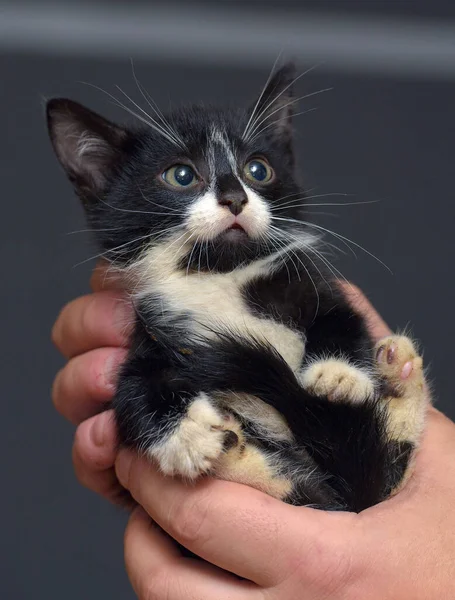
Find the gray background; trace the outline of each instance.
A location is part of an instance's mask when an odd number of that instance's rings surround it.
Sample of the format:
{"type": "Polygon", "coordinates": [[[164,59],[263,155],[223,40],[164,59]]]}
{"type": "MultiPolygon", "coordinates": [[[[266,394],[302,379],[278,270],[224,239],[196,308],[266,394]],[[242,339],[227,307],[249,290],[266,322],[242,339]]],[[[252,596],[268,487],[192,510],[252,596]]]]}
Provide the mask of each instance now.
{"type": "MultiPolygon", "coordinates": [[[[38,3],[0,4],[0,93],[1,263],[2,353],[2,449],[0,456],[3,481],[0,594],[2,598],[124,599],[133,597],[123,569],[121,540],[126,516],[78,486],[72,472],[70,457],[73,428],[54,413],[50,400],[51,381],[63,362],[49,341],[49,332],[59,309],[69,300],[87,291],[91,263],[73,267],[96,252],[83,234],[66,235],[84,227],[82,211],[50,150],[43,119],[43,98],[63,94],[86,103],[106,115],[120,120],[126,118],[103,94],[78,82],[86,81],[113,92],[117,83],[137,101],[141,99],[134,85],[129,58],[134,56],[137,76],[163,109],[170,100],[245,103],[254,99],[268,75],[277,47],[287,44],[264,33],[264,55],[254,46],[242,58],[225,47],[200,47],[191,39],[186,53],[183,39],[173,40],[171,27],[160,52],[127,46],[113,50],[108,41],[103,49],[77,35],[69,48],[57,34],[62,24],[46,19],[47,29],[39,41],[29,34],[30,18],[48,8],[38,3]],[[10,21],[1,20],[7,8],[10,21]]],[[[216,4],[241,21],[245,6],[272,25],[290,18],[302,31],[315,15],[306,9],[319,9],[318,22],[335,42],[340,20],[360,16],[365,20],[353,22],[358,31],[376,24],[385,50],[391,44],[389,23],[400,24],[406,44],[396,56],[383,55],[379,46],[363,65],[357,61],[365,48],[355,39],[341,59],[336,49],[323,58],[325,63],[299,81],[296,91],[301,95],[332,86],[333,91],[308,98],[301,108],[319,108],[297,119],[297,142],[303,178],[314,193],[354,193],[354,198],[330,198],[326,201],[379,201],[361,206],[320,208],[336,215],[320,217],[319,223],[355,240],[387,264],[394,275],[361,250],[338,256],[337,267],[367,293],[393,329],[408,326],[423,345],[439,407],[455,418],[455,407],[451,385],[454,286],[452,273],[454,210],[453,175],[455,119],[455,47],[439,46],[450,27],[455,27],[453,2],[280,2],[249,2],[216,4]],[[415,20],[432,27],[427,39],[429,63],[415,57],[419,49],[411,39],[415,20]],[[394,19],[383,24],[382,12],[394,19]]],[[[318,62],[320,51],[302,35],[302,50],[292,47],[302,70],[318,62]]],[[[180,17],[175,5],[162,8],[177,22],[180,17]]],[[[124,4],[104,2],[106,16],[124,4]]],[[[226,30],[222,15],[217,26],[221,41],[226,30]]],[[[184,3],[196,14],[204,3],[184,3]]],[[[78,14],[84,14],[84,3],[78,3],[78,14]]],[[[134,13],[135,4],[129,3],[128,14],[134,13]]]]}

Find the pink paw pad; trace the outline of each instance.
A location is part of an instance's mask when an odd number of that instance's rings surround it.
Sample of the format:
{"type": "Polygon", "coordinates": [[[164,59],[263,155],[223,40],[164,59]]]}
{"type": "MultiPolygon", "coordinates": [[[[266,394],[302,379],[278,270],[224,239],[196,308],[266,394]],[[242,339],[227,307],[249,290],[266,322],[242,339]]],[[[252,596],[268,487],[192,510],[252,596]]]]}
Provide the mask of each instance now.
{"type": "Polygon", "coordinates": [[[409,361],[404,364],[404,365],[401,372],[400,377],[403,381],[409,378],[412,373],[413,369],[413,361],[409,361]]]}

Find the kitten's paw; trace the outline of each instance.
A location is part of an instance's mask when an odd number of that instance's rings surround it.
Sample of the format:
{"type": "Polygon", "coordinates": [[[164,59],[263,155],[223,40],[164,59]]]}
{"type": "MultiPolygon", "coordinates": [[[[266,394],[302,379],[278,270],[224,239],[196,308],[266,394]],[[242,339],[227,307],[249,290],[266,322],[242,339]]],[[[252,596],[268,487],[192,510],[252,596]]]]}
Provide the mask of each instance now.
{"type": "Polygon", "coordinates": [[[419,355],[412,341],[404,336],[393,335],[380,340],[375,349],[375,353],[378,371],[385,385],[385,392],[382,399],[387,404],[388,414],[388,434],[390,439],[398,441],[407,441],[415,446],[418,442],[423,429],[428,400],[425,389],[425,382],[422,359],[419,355]]]}
{"type": "Polygon", "coordinates": [[[318,396],[325,396],[334,401],[341,401],[355,403],[362,402],[374,396],[375,391],[374,382],[367,373],[356,367],[341,359],[328,359],[316,362],[304,370],[300,377],[300,381],[305,389],[318,396]]]}
{"type": "Polygon", "coordinates": [[[405,336],[393,335],[380,340],[376,346],[375,353],[378,371],[390,387],[393,394],[399,396],[404,394],[409,391],[423,390],[424,384],[423,361],[419,355],[412,341],[405,336]]]}
{"type": "Polygon", "coordinates": [[[161,470],[164,474],[173,476],[178,475],[188,479],[194,479],[210,470],[223,452],[238,444],[238,436],[229,427],[234,417],[222,413],[215,408],[206,394],[200,393],[190,404],[185,415],[177,427],[164,443],[150,450],[150,454],[158,463],[161,470]]]}

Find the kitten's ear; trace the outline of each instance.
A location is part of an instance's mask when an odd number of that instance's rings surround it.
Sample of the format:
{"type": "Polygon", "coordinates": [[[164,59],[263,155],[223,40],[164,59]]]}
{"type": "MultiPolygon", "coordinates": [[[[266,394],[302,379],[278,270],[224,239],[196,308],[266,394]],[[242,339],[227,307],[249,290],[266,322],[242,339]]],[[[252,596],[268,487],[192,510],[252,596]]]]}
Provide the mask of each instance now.
{"type": "Polygon", "coordinates": [[[283,141],[290,142],[292,137],[292,117],[295,105],[293,91],[293,83],[295,79],[295,65],[292,63],[287,63],[282,67],[270,78],[263,91],[250,112],[251,118],[250,117],[249,133],[250,137],[262,131],[266,134],[278,137],[283,141]]]}
{"type": "Polygon", "coordinates": [[[78,103],[70,100],[57,98],[49,101],[46,108],[49,133],[54,150],[59,160],[76,189],[77,193],[85,200],[95,197],[102,193],[107,179],[110,175],[116,163],[122,157],[122,148],[127,136],[126,130],[112,123],[78,103]]]}

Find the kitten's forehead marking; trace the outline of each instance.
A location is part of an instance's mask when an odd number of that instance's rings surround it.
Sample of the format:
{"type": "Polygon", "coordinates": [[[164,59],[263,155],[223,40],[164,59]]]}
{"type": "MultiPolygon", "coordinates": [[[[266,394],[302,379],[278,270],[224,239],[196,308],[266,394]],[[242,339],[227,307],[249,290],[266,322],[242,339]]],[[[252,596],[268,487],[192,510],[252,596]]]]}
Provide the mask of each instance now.
{"type": "Polygon", "coordinates": [[[208,141],[208,160],[210,176],[212,183],[216,177],[216,155],[220,150],[226,159],[233,173],[237,175],[238,169],[235,153],[229,141],[226,131],[215,124],[212,124],[208,141]]]}

